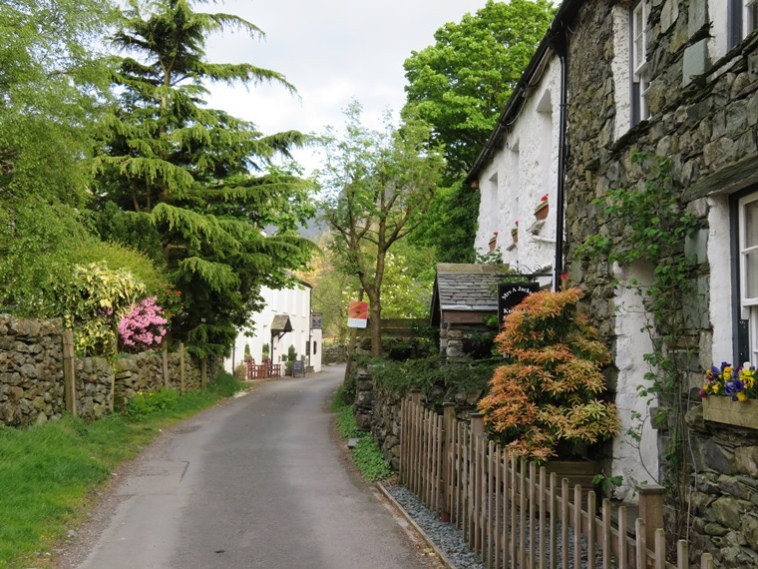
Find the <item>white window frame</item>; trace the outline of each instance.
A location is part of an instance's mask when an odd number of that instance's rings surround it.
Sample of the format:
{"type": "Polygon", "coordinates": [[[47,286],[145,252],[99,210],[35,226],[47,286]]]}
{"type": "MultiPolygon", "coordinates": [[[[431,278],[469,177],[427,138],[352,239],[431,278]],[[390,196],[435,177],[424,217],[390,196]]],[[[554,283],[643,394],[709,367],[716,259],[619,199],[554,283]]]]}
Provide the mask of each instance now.
{"type": "Polygon", "coordinates": [[[742,20],[743,30],[743,39],[749,35],[758,25],[758,0],[743,0],[743,16],[742,20]]]}
{"type": "MultiPolygon", "coordinates": [[[[755,254],[758,253],[758,241],[748,248],[746,241],[748,225],[746,215],[748,205],[755,205],[758,200],[758,193],[753,193],[740,199],[738,203],[739,213],[738,225],[739,229],[739,240],[738,244],[740,268],[740,292],[741,318],[749,321],[749,346],[750,360],[753,365],[758,365],[758,296],[752,297],[747,297],[748,272],[752,270],[753,278],[758,278],[758,259],[755,254]],[[754,266],[749,265],[749,253],[754,253],[753,258],[754,266]]],[[[758,219],[754,219],[751,223],[758,224],[758,219]]]]}
{"type": "Polygon", "coordinates": [[[649,69],[646,50],[647,44],[649,5],[647,0],[642,0],[633,6],[631,16],[631,51],[632,81],[639,87],[635,97],[640,121],[649,119],[649,111],[647,101],[647,92],[649,85],[649,69]]]}

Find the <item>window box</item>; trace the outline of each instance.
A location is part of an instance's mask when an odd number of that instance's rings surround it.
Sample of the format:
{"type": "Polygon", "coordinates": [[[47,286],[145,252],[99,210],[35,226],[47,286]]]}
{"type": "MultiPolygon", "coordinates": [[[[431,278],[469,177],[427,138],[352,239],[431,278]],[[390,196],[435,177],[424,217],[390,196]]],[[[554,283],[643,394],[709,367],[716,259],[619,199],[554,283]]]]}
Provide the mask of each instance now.
{"type": "Polygon", "coordinates": [[[709,396],[703,400],[703,417],[707,421],[747,428],[758,430],[758,400],[752,399],[743,402],[737,401],[733,401],[731,397],[725,396],[709,396]]]}

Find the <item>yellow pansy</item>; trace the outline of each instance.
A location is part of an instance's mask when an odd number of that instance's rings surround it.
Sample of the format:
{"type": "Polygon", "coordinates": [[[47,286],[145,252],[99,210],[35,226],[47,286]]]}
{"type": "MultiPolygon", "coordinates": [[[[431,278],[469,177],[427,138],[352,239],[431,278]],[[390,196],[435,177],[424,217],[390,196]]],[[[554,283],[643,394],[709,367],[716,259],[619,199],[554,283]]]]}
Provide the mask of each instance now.
{"type": "Polygon", "coordinates": [[[740,392],[737,395],[738,400],[742,402],[746,401],[748,398],[744,391],[740,392]]]}

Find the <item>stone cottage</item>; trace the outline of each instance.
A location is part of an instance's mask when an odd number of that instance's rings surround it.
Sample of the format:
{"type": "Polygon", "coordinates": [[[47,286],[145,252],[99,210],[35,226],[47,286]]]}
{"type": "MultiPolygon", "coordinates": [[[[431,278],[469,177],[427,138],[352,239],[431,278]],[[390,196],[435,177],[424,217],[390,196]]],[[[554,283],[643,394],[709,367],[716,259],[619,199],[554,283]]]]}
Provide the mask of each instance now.
{"type": "Polygon", "coordinates": [[[494,219],[483,206],[476,246],[486,252],[490,233],[502,234],[519,219],[519,242],[502,256],[509,263],[548,259],[547,244],[529,237],[553,238],[553,273],[568,272],[570,281],[586,290],[586,307],[606,341],[614,348],[615,364],[609,379],[625,427],[639,434],[640,440],[623,435],[614,443],[612,473],[624,475],[625,486],[619,496],[633,501],[633,485],[650,481],[667,486],[669,530],[689,539],[693,551],[713,551],[719,567],[745,567],[758,565],[758,430],[732,425],[728,416],[704,419],[698,392],[703,382],[703,370],[720,361],[758,364],[758,35],[758,3],[753,0],[565,0],[468,179],[482,192],[482,204],[499,203],[494,219]],[[603,200],[616,189],[656,191],[655,184],[670,184],[678,197],[677,216],[695,221],[666,260],[620,263],[588,253],[587,243],[603,243],[610,249],[623,247],[632,231],[633,219],[615,223],[603,200]],[[686,280],[682,295],[671,306],[654,308],[646,291],[660,279],[659,268],[679,259],[687,261],[679,270],[686,280]],[[650,387],[645,354],[657,353],[675,364],[676,384],[664,386],[669,398],[640,396],[639,387],[650,387]],[[549,216],[538,233],[520,232],[540,193],[549,195],[549,216]],[[670,165],[669,180],[651,180],[652,173],[635,156],[665,157],[670,165]],[[670,325],[680,330],[673,340],[660,341],[670,330],[656,327],[656,316],[667,312],[670,325]],[[522,241],[528,241],[529,252],[521,256],[522,241]]]}

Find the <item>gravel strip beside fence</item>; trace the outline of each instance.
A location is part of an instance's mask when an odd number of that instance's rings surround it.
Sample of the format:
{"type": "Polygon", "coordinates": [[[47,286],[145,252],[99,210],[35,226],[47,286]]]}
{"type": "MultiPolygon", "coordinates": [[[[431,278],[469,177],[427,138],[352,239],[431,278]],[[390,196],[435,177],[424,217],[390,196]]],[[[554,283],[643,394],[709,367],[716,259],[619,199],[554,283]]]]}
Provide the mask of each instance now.
{"type": "MultiPolygon", "coordinates": [[[[416,495],[403,486],[386,483],[384,487],[387,491],[426,534],[429,539],[441,550],[456,569],[486,569],[477,556],[468,546],[464,540],[461,532],[455,525],[441,521],[438,515],[427,508],[416,495]]],[[[569,528],[568,569],[574,569],[573,529],[569,528]]],[[[586,536],[581,536],[581,565],[586,566],[588,557],[586,536]]],[[[595,567],[602,567],[602,550],[597,544],[595,550],[595,567]]],[[[556,545],[557,562],[560,566],[562,554],[562,547],[560,540],[556,545]]],[[[610,565],[615,568],[617,565],[615,557],[610,565]]],[[[556,529],[560,536],[561,526],[558,522],[556,529]]],[[[549,536],[546,540],[546,548],[549,552],[549,536]]],[[[540,536],[535,536],[538,546],[540,536]]],[[[528,524],[526,530],[528,534],[528,524]]]]}

